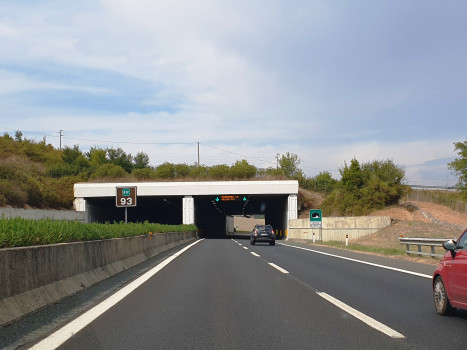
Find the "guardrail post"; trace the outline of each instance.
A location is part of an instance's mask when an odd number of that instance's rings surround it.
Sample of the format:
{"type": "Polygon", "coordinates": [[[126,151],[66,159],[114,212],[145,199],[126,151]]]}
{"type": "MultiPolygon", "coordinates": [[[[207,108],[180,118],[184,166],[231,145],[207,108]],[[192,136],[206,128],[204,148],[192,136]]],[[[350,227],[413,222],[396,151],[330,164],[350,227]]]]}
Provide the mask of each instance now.
{"type": "Polygon", "coordinates": [[[434,255],[435,253],[435,247],[433,246],[431,246],[431,254],[434,255]]]}
{"type": "MultiPolygon", "coordinates": [[[[421,245],[418,245],[418,252],[419,252],[423,251],[421,249],[421,245]]],[[[421,254],[420,253],[420,255],[421,255],[421,254]]]]}
{"type": "Polygon", "coordinates": [[[410,252],[410,245],[408,244],[406,244],[406,249],[407,255],[410,255],[409,250],[410,252]]]}

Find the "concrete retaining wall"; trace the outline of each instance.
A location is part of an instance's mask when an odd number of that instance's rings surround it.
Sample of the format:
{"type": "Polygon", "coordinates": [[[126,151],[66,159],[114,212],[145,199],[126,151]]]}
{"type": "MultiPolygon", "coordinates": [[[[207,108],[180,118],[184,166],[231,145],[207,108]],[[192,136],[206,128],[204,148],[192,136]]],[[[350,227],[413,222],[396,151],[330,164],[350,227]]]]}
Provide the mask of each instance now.
{"type": "Polygon", "coordinates": [[[46,218],[50,218],[52,220],[62,220],[73,221],[77,220],[84,223],[85,219],[85,212],[78,212],[70,210],[52,210],[30,209],[6,208],[0,207],[0,218],[3,214],[7,217],[12,217],[10,218],[18,217],[37,220],[46,218]]]}
{"type": "Polygon", "coordinates": [[[310,224],[309,218],[303,219],[289,220],[289,228],[287,236],[287,239],[312,240],[314,232],[316,242],[317,241],[345,241],[346,235],[349,235],[349,240],[351,241],[374,233],[381,229],[391,225],[391,220],[389,216],[381,217],[366,216],[364,217],[324,217],[322,220],[322,229],[313,229],[309,228],[310,224]]]}
{"type": "Polygon", "coordinates": [[[16,248],[0,249],[0,326],[5,325],[45,306],[80,291],[116,274],[177,245],[196,239],[196,232],[187,232],[165,233],[114,239],[16,248]]]}

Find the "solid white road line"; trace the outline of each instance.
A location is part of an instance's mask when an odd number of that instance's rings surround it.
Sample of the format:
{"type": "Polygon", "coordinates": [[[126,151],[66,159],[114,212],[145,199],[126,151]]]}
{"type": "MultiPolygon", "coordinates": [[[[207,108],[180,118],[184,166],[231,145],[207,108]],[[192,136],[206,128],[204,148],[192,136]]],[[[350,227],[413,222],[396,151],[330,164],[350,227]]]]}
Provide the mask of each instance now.
{"type": "Polygon", "coordinates": [[[278,270],[283,273],[287,274],[290,273],[286,270],[278,266],[273,263],[267,263],[278,270]]]}
{"type": "Polygon", "coordinates": [[[329,295],[323,292],[317,292],[318,295],[340,308],[351,315],[365,323],[371,327],[393,338],[405,338],[405,336],[392,329],[370,317],[353,308],[329,295]]]}
{"type": "Polygon", "coordinates": [[[257,257],[261,256],[257,254],[258,253],[252,252],[251,253],[251,254],[257,257]]]}
{"type": "Polygon", "coordinates": [[[249,249],[247,247],[243,247],[243,249],[249,249]]]}
{"type": "Polygon", "coordinates": [[[332,254],[319,251],[316,250],[299,247],[286,244],[278,243],[278,244],[289,247],[308,251],[324,255],[338,258],[346,260],[364,264],[372,266],[386,269],[404,273],[413,275],[426,278],[432,279],[432,276],[411,271],[396,268],[383,265],[381,265],[360,260],[350,258],[332,254]]]}
{"type": "Polygon", "coordinates": [[[85,313],[63,327],[31,348],[33,350],[51,350],[57,348],[85,327],[140,286],[152,277],[177,257],[190,248],[204,239],[201,239],[184,248],[166,259],[155,267],[108,298],[85,313]]]}

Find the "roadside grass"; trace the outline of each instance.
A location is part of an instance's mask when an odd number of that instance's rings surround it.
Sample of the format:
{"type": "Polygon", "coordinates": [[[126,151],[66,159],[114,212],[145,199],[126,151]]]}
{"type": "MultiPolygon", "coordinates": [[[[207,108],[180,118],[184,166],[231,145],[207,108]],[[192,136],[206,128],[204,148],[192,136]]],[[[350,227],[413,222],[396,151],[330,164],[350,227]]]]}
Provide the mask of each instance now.
{"type": "MultiPolygon", "coordinates": [[[[432,264],[438,264],[440,258],[436,258],[428,256],[419,256],[412,254],[410,255],[406,254],[406,246],[399,243],[399,236],[414,238],[436,238],[457,239],[462,232],[459,230],[444,226],[417,221],[398,221],[392,225],[373,234],[350,242],[347,247],[344,242],[335,241],[327,242],[316,242],[315,245],[320,245],[372,254],[385,256],[432,264]]],[[[436,247],[434,251],[438,254],[444,254],[445,250],[441,247],[436,247]]],[[[431,247],[422,247],[422,252],[429,252],[431,247]]],[[[418,246],[411,246],[409,250],[416,251],[418,246]]]]}
{"type": "Polygon", "coordinates": [[[324,245],[342,249],[358,251],[363,252],[375,253],[383,255],[394,256],[402,256],[406,254],[404,249],[379,247],[362,245],[355,243],[349,244],[347,247],[344,243],[337,241],[330,241],[328,242],[320,242],[314,243],[320,245],[324,245]]]}
{"type": "Polygon", "coordinates": [[[0,219],[0,248],[5,248],[29,246],[83,241],[87,241],[135,236],[148,234],[149,232],[156,233],[196,231],[197,227],[194,225],[166,225],[146,222],[140,223],[130,223],[126,224],[123,222],[115,223],[98,223],[86,224],[76,221],[53,221],[49,219],[34,220],[30,219],[15,218],[11,219],[3,216],[0,219]]]}

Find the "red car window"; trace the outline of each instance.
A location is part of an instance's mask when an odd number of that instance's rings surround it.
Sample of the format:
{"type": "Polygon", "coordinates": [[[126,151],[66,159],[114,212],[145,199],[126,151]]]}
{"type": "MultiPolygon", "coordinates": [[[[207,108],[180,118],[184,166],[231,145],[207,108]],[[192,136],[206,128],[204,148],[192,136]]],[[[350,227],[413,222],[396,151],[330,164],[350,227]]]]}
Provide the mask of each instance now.
{"type": "Polygon", "coordinates": [[[461,249],[466,249],[467,247],[467,229],[463,234],[459,240],[457,244],[457,247],[461,249]]]}

